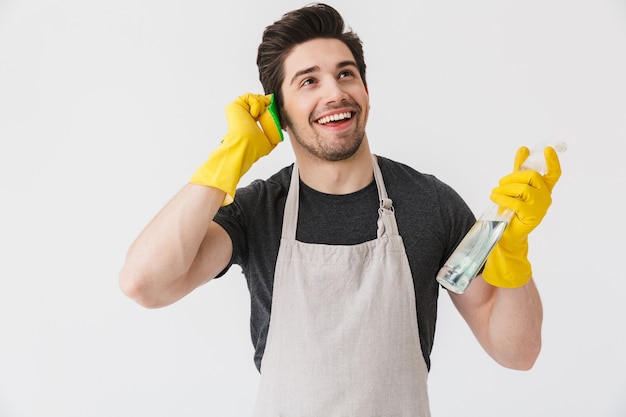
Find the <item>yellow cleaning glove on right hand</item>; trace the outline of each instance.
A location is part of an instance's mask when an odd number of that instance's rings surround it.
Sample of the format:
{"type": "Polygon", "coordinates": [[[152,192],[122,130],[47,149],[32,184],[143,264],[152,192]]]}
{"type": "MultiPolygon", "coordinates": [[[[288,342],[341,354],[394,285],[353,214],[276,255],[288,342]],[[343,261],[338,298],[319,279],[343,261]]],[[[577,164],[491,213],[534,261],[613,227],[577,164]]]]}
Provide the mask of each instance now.
{"type": "Polygon", "coordinates": [[[556,151],[551,147],[546,147],[544,151],[547,171],[544,175],[536,171],[530,170],[519,170],[529,154],[528,148],[522,147],[517,150],[514,165],[514,172],[502,178],[498,187],[494,188],[490,198],[502,208],[511,210],[515,213],[500,239],[487,258],[482,275],[485,281],[497,287],[508,288],[516,288],[525,285],[532,277],[531,265],[527,257],[528,251],[528,234],[540,224],[552,202],[551,193],[561,174],[560,162],[556,151]]]}
{"type": "Polygon", "coordinates": [[[222,140],[218,148],[212,153],[204,164],[196,170],[189,183],[218,188],[226,193],[222,206],[230,204],[234,199],[236,188],[241,178],[258,159],[270,153],[283,138],[273,95],[261,95],[248,93],[239,97],[226,108],[226,114],[229,130],[222,140]]]}

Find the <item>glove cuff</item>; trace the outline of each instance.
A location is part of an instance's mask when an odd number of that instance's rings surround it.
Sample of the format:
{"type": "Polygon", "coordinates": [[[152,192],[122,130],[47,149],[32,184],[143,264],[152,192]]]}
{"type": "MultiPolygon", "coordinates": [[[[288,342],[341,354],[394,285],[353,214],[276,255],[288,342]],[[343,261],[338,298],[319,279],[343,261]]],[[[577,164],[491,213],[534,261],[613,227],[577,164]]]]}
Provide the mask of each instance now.
{"type": "Polygon", "coordinates": [[[528,245],[526,241],[513,251],[503,248],[498,242],[489,255],[482,273],[483,279],[488,283],[494,286],[502,288],[517,288],[523,286],[531,280],[532,276],[532,267],[527,257],[528,253],[528,245]]]}
{"type": "Polygon", "coordinates": [[[241,143],[241,138],[234,135],[231,136],[227,134],[218,148],[212,152],[206,162],[197,169],[192,176],[188,183],[213,187],[221,190],[227,193],[221,206],[226,206],[233,202],[237,186],[241,177],[248,171],[252,164],[252,162],[260,157],[253,150],[241,143]]]}

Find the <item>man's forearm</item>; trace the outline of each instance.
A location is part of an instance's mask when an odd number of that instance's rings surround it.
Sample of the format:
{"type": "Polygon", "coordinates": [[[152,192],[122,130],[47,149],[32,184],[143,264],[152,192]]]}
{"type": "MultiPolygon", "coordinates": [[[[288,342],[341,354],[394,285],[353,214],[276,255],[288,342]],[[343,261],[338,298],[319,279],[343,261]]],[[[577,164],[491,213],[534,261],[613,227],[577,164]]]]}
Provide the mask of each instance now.
{"type": "Polygon", "coordinates": [[[541,333],[543,317],[542,303],[534,281],[530,280],[525,286],[513,289],[505,288],[496,288],[497,294],[493,303],[488,325],[489,353],[498,363],[510,368],[524,370],[530,369],[534,364],[541,349],[541,333]]]}
{"type": "Polygon", "coordinates": [[[185,277],[196,257],[200,246],[207,233],[208,228],[224,197],[224,192],[214,188],[191,184],[187,184],[173,197],[140,234],[130,247],[123,267],[120,273],[120,285],[124,293],[146,307],[158,307],[172,302],[181,297],[191,290],[190,283],[185,283],[185,277]]]}
{"type": "Polygon", "coordinates": [[[495,287],[489,284],[479,275],[472,283],[464,294],[449,293],[453,302],[470,327],[480,344],[491,357],[503,366],[514,369],[525,370],[530,369],[534,364],[541,348],[541,330],[543,317],[542,304],[536,287],[533,280],[522,286],[514,289],[495,287]]]}

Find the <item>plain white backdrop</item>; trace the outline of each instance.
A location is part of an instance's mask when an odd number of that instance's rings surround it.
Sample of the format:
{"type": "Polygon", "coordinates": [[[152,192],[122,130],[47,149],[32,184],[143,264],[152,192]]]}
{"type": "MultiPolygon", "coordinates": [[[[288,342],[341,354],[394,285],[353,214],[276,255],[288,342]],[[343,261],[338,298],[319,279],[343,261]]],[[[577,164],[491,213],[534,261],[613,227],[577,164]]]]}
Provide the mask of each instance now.
{"type": "MultiPolygon", "coordinates": [[[[242,92],[262,92],[255,63],[257,47],[263,28],[305,1],[238,1],[228,2],[120,0],[89,2],[78,0],[0,0],[0,417],[135,417],[250,416],[258,381],[248,327],[249,299],[243,276],[237,267],[172,306],[156,310],[142,309],[120,292],[116,279],[128,247],[137,234],[201,164],[226,131],[224,107],[242,92]]],[[[487,206],[490,189],[510,170],[516,147],[551,140],[567,140],[570,149],[562,156],[563,176],[554,191],[554,203],[542,225],[531,235],[531,259],[545,307],[544,347],[536,366],[528,373],[501,369],[482,351],[443,291],[429,382],[433,416],[585,416],[622,417],[626,415],[626,352],[623,195],[626,179],[623,166],[626,135],[626,2],[617,0],[443,1],[335,1],[334,5],[364,41],[371,105],[368,134],[373,151],[433,174],[457,189],[477,215],[487,206]]],[[[241,183],[268,176],[294,159],[287,142],[252,168],[241,183]]]]}

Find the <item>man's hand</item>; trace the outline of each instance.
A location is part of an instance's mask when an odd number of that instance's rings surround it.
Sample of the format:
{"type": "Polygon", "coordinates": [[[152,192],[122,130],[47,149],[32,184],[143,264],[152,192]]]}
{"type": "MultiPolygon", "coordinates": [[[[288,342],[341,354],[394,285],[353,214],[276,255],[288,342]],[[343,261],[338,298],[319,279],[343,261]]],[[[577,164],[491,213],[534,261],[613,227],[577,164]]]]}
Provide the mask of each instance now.
{"type": "Polygon", "coordinates": [[[523,286],[532,278],[532,271],[530,263],[527,258],[528,250],[528,234],[540,224],[552,202],[551,195],[552,190],[561,175],[561,169],[558,155],[552,147],[546,147],[544,151],[547,171],[544,175],[532,170],[519,170],[529,153],[528,147],[521,147],[516,154],[514,165],[514,172],[502,178],[499,186],[493,189],[490,199],[502,208],[511,210],[515,213],[500,239],[488,257],[482,274],[485,281],[497,287],[512,288],[523,286]]]}
{"type": "Polygon", "coordinates": [[[249,93],[239,97],[226,108],[226,114],[229,130],[222,140],[219,146],[202,166],[196,170],[189,183],[214,187],[224,191],[226,195],[222,205],[227,205],[233,202],[237,185],[241,178],[258,159],[270,153],[279,142],[283,140],[283,136],[278,119],[278,114],[272,95],[265,96],[249,93]]]}

